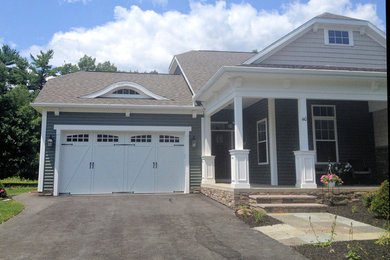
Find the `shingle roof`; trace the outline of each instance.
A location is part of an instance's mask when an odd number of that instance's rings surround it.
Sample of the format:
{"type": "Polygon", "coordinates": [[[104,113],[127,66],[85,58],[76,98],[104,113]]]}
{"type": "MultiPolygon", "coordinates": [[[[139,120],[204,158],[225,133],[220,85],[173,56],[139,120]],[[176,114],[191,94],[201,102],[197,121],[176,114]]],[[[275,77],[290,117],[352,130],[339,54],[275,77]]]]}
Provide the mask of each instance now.
{"type": "Polygon", "coordinates": [[[322,13],[322,14],[315,17],[316,18],[334,19],[345,20],[349,20],[362,21],[364,20],[349,17],[340,15],[337,15],[332,13],[324,12],[326,13],[322,13]]]}
{"type": "Polygon", "coordinates": [[[153,105],[192,106],[191,94],[182,75],[156,74],[132,73],[93,72],[77,72],[51,79],[47,82],[39,94],[34,103],[72,104],[99,104],[122,105],[153,105]],[[117,82],[133,82],[139,84],[157,95],[170,99],[168,100],[140,99],[118,98],[81,98],[81,97],[101,90],[117,82]]]}
{"type": "Polygon", "coordinates": [[[222,66],[228,66],[239,65],[257,53],[250,52],[241,52],[219,51],[212,51],[200,50],[198,51],[190,51],[182,54],[176,55],[176,57],[186,76],[192,88],[196,94],[207,82],[222,66]]]}

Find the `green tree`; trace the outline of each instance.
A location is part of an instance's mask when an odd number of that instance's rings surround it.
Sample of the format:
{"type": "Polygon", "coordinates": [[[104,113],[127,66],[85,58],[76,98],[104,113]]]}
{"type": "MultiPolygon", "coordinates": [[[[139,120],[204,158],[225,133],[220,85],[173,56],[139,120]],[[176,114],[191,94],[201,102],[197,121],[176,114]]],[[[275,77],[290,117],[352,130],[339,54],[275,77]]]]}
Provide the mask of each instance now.
{"type": "Polygon", "coordinates": [[[32,60],[32,64],[30,67],[33,73],[32,74],[31,81],[31,85],[30,89],[35,90],[41,90],[44,85],[46,82],[46,78],[49,76],[53,75],[52,67],[49,63],[53,56],[54,52],[53,50],[49,50],[46,52],[40,51],[40,55],[39,53],[35,58],[34,56],[30,54],[30,56],[32,60]]]}
{"type": "Polygon", "coordinates": [[[0,94],[5,94],[11,87],[18,85],[27,85],[29,77],[29,73],[28,73],[27,69],[29,65],[26,59],[22,58],[16,50],[12,49],[7,45],[3,45],[0,50],[0,94]]]}
{"type": "Polygon", "coordinates": [[[0,179],[13,176],[19,176],[24,178],[35,179],[37,178],[39,155],[40,117],[38,113],[29,105],[34,99],[37,93],[30,93],[26,86],[17,86],[8,91],[5,95],[0,95],[0,147],[0,179]]]}
{"type": "Polygon", "coordinates": [[[76,72],[80,70],[78,66],[71,63],[65,63],[65,64],[61,66],[54,69],[53,70],[54,74],[57,74],[64,75],[76,72]]]}
{"type": "Polygon", "coordinates": [[[115,72],[117,71],[117,67],[113,64],[110,63],[110,61],[106,61],[102,63],[98,63],[98,65],[96,67],[96,71],[115,72]]]}
{"type": "Polygon", "coordinates": [[[83,71],[95,71],[96,69],[96,64],[95,66],[96,58],[91,58],[93,57],[85,55],[79,60],[78,65],[79,69],[83,71]]]}

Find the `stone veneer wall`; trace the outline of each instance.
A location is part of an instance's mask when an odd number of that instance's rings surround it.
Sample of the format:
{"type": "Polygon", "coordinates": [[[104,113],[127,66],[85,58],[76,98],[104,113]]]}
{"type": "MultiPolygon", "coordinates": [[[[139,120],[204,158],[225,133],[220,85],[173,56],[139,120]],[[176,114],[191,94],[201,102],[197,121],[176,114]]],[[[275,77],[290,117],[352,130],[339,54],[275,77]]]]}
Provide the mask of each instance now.
{"type": "Polygon", "coordinates": [[[317,196],[317,203],[329,204],[331,199],[336,204],[345,204],[349,202],[356,201],[360,200],[364,194],[366,194],[377,189],[376,187],[370,188],[365,188],[359,187],[351,189],[344,189],[334,188],[333,191],[326,188],[320,189],[293,189],[274,189],[270,190],[264,189],[264,191],[237,191],[207,187],[201,187],[201,193],[233,209],[237,209],[241,206],[248,206],[252,203],[255,203],[249,197],[249,195],[263,195],[280,194],[287,195],[291,194],[312,195],[317,196]]]}

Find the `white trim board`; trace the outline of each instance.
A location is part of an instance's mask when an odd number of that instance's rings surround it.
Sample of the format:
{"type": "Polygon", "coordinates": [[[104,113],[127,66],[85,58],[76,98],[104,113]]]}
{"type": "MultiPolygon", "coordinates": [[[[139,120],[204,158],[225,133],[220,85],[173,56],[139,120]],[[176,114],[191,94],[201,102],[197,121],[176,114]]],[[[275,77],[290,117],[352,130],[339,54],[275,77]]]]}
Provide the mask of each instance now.
{"type": "Polygon", "coordinates": [[[53,196],[58,196],[58,184],[60,164],[60,155],[61,139],[62,131],[106,131],[129,132],[170,132],[180,132],[184,133],[184,137],[185,153],[184,157],[185,163],[185,188],[184,193],[190,193],[190,179],[189,150],[189,133],[192,129],[192,127],[186,127],[164,126],[112,126],[102,125],[104,126],[96,125],[58,125],[58,124],[53,126],[56,131],[56,137],[55,158],[54,175],[54,179],[53,196]]]}
{"type": "Polygon", "coordinates": [[[44,169],[45,164],[45,160],[46,136],[47,116],[47,111],[45,110],[42,111],[41,124],[41,130],[40,149],[39,167],[38,184],[38,192],[43,192],[44,169]]]}

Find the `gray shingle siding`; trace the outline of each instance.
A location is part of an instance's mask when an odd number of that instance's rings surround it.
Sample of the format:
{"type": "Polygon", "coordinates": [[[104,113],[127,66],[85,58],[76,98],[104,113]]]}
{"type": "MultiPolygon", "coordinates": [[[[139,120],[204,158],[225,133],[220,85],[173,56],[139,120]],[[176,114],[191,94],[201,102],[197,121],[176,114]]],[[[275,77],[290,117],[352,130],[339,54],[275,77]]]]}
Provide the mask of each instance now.
{"type": "MultiPolygon", "coordinates": [[[[55,116],[53,112],[47,112],[47,120],[46,135],[55,137],[56,133],[54,129],[54,124],[85,125],[114,125],[129,126],[133,125],[150,126],[191,126],[190,139],[195,136],[197,143],[196,149],[189,146],[190,153],[189,157],[190,163],[190,187],[191,189],[200,187],[201,177],[201,146],[200,142],[201,138],[201,128],[200,117],[192,118],[192,115],[172,115],[162,114],[158,115],[146,114],[133,114],[129,117],[125,117],[125,113],[78,113],[62,112],[59,116],[55,116]]],[[[46,147],[45,165],[44,176],[44,190],[53,190],[54,159],[55,157],[54,147],[46,147]]]]}
{"type": "MultiPolygon", "coordinates": [[[[249,173],[250,183],[259,184],[270,184],[270,168],[269,164],[263,165],[258,165],[257,156],[257,121],[262,119],[267,118],[267,124],[269,129],[268,115],[268,99],[263,99],[256,103],[245,109],[243,113],[244,119],[244,126],[245,148],[250,149],[249,158],[249,173]]],[[[268,148],[269,146],[269,130],[268,131],[268,148]]],[[[268,153],[269,156],[269,150],[268,153]]]]}
{"type": "Polygon", "coordinates": [[[277,159],[278,165],[278,185],[295,185],[296,181],[295,168],[295,157],[293,151],[299,150],[299,143],[298,116],[297,112],[298,106],[297,100],[293,99],[276,99],[275,102],[276,128],[277,159]]]}
{"type": "Polygon", "coordinates": [[[325,45],[324,40],[324,30],[321,29],[316,32],[310,31],[261,62],[255,61],[254,64],[272,64],[285,65],[289,64],[300,65],[310,65],[315,66],[322,65],[340,67],[360,67],[378,69],[387,69],[386,56],[386,49],[367,35],[362,35],[354,30],[353,35],[354,46],[325,45]]]}

